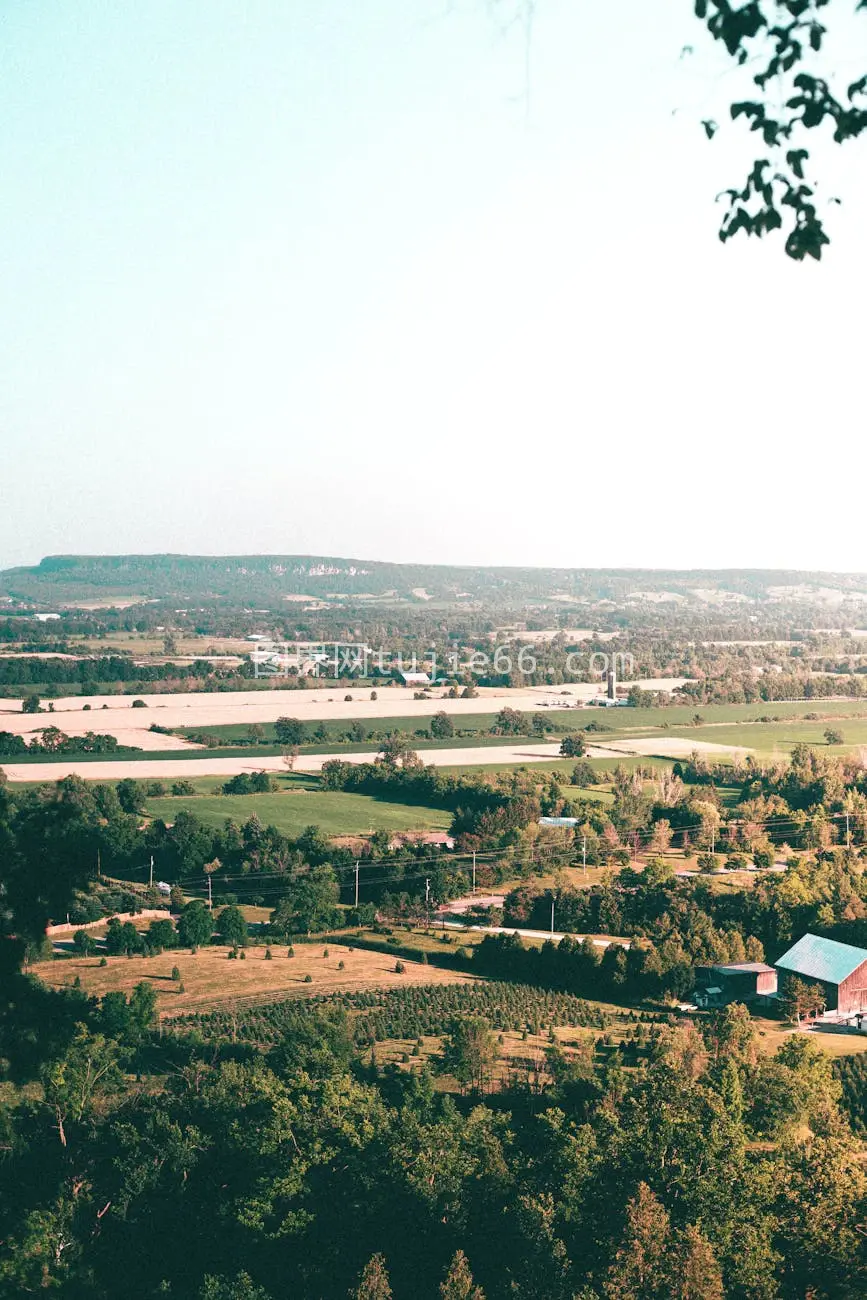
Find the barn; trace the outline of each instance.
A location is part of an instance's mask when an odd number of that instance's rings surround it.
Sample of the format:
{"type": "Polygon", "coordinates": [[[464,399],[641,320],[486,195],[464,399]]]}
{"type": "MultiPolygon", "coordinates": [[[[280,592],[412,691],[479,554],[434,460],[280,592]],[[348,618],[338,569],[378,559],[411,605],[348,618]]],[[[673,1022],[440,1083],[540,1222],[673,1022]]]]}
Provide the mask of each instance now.
{"type": "Polygon", "coordinates": [[[867,1011],[867,950],[807,933],[774,963],[782,986],[787,976],[794,976],[807,983],[821,985],[826,998],[826,1011],[835,1012],[838,1018],[852,1017],[867,1011]]]}
{"type": "Polygon", "coordinates": [[[759,962],[744,962],[719,964],[698,967],[695,974],[695,1001],[697,1006],[704,1008],[723,1006],[734,1001],[745,1002],[772,997],[777,992],[777,975],[774,968],[759,962]]]}

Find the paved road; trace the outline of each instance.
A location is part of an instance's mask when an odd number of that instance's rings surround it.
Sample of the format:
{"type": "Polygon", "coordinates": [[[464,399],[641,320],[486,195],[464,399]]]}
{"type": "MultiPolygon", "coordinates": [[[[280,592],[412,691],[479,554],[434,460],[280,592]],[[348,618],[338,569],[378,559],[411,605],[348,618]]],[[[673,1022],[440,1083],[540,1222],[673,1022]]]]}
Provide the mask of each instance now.
{"type": "MultiPolygon", "coordinates": [[[[522,938],[548,940],[558,943],[567,935],[563,932],[536,930],[511,927],[497,927],[478,925],[464,925],[458,922],[450,922],[446,921],[443,927],[454,930],[473,931],[489,934],[516,934],[522,938]]],[[[629,939],[614,937],[604,939],[591,936],[591,941],[594,946],[605,949],[613,943],[629,948],[632,944],[629,939]]],[[[579,942],[590,936],[577,934],[573,934],[568,936],[579,942]]]]}

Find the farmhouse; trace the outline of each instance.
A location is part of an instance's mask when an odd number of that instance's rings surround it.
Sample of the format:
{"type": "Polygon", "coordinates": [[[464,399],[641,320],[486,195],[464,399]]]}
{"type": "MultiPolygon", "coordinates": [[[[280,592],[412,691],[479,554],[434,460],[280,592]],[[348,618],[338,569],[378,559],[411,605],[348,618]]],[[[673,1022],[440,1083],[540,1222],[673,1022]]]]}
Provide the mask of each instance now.
{"type": "Polygon", "coordinates": [[[695,974],[695,990],[694,999],[697,1006],[704,1008],[720,1007],[735,1001],[744,1003],[771,997],[777,993],[777,972],[772,967],[760,962],[745,962],[697,967],[695,974]]]}
{"type": "Polygon", "coordinates": [[[447,833],[442,831],[408,831],[393,836],[389,842],[389,849],[393,851],[409,844],[425,844],[451,850],[455,848],[455,839],[447,833]]]}
{"type": "Polygon", "coordinates": [[[401,672],[400,676],[406,686],[427,686],[431,684],[431,680],[429,674],[422,672],[401,672]]]}
{"type": "Polygon", "coordinates": [[[807,983],[820,985],[825,995],[827,1012],[836,1012],[836,1018],[845,1018],[867,1012],[867,950],[807,933],[778,959],[775,965],[782,985],[787,977],[796,977],[807,983]]]}

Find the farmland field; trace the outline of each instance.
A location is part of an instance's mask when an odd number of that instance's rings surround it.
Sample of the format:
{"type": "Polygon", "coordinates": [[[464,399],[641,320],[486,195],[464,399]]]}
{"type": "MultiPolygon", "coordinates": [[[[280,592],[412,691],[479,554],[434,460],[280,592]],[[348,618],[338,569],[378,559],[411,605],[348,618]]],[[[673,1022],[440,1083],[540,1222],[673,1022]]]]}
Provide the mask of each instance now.
{"type": "Polygon", "coordinates": [[[147,816],[173,822],[180,811],[192,812],[205,825],[221,828],[227,819],[242,823],[255,813],[263,824],[273,825],[287,836],[298,836],[307,826],[316,825],[327,835],[346,835],[371,831],[448,830],[452,819],[448,811],[424,806],[400,804],[352,793],[323,791],[297,787],[285,792],[242,795],[205,794],[193,796],[172,796],[149,798],[147,802],[147,816]]]}
{"type": "Polygon", "coordinates": [[[294,958],[288,958],[286,946],[272,946],[273,960],[267,961],[264,946],[247,947],[245,960],[228,961],[228,947],[200,948],[194,955],[184,948],[149,957],[110,957],[106,966],[101,968],[98,956],[45,962],[33,966],[31,971],[51,987],[72,986],[77,976],[85,993],[100,997],[111,991],[130,993],[140,981],[148,982],[158,991],[157,1011],[163,1018],[247,999],[317,996],[342,990],[358,990],[423,983],[437,984],[466,982],[469,976],[403,959],[404,973],[395,973],[395,958],[388,954],[331,943],[294,943],[294,958]],[[174,966],[179,967],[184,992],[170,976],[174,966]]]}

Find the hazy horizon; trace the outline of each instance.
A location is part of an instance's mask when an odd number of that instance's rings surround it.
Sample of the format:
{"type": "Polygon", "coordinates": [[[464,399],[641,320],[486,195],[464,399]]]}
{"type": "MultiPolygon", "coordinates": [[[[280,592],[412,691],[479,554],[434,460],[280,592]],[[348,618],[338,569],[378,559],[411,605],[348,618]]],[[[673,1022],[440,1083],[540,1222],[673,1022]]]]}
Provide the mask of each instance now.
{"type": "Polygon", "coordinates": [[[468,570],[501,569],[505,568],[573,571],[578,570],[605,572],[662,573],[683,574],[698,572],[726,573],[773,572],[833,577],[848,576],[867,576],[867,569],[792,568],[787,566],[729,565],[689,565],[681,566],[642,564],[597,565],[591,564],[507,564],[495,560],[482,562],[468,561],[442,562],[416,558],[399,559],[383,556],[316,551],[304,552],[248,551],[235,552],[219,551],[204,552],[158,551],[136,552],[59,552],[43,556],[37,561],[0,567],[0,572],[16,568],[38,568],[41,563],[54,558],[72,556],[85,559],[103,558],[107,559],[122,558],[152,559],[169,558],[202,559],[241,559],[304,558],[344,560],[352,563],[422,567],[464,568],[468,570]]]}

